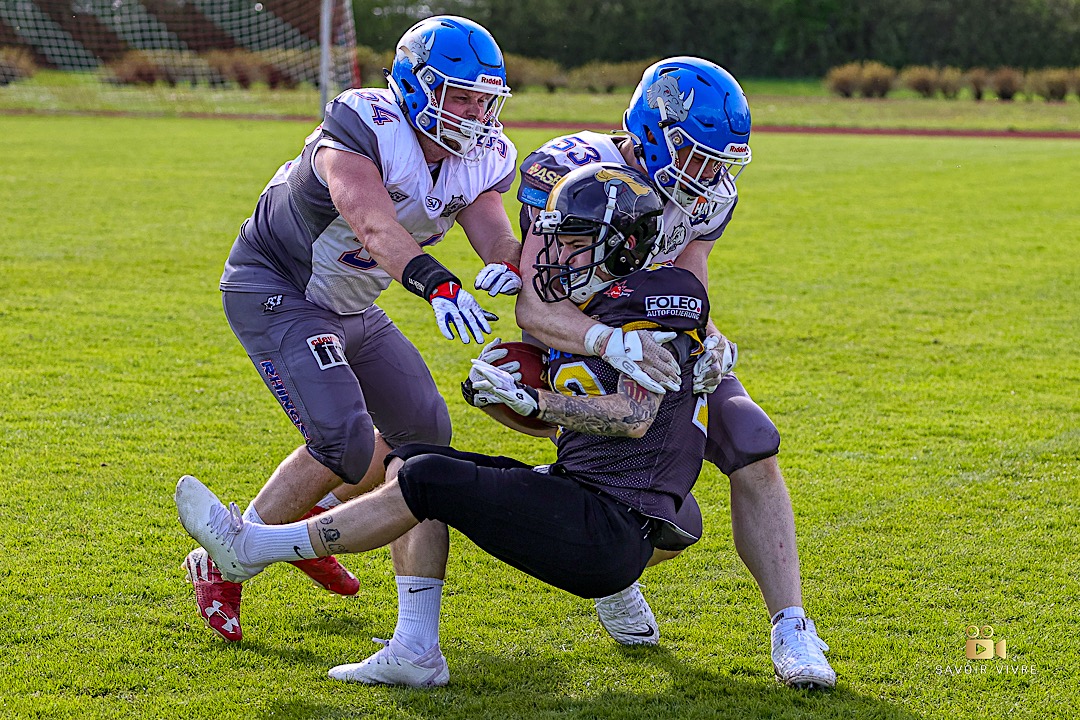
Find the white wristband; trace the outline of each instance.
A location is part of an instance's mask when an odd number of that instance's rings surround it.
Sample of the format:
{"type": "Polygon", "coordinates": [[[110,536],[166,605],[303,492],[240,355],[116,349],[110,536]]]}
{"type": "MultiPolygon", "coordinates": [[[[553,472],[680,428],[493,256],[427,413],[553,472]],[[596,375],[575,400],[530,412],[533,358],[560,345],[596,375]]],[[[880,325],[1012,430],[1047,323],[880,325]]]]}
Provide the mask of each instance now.
{"type": "Polygon", "coordinates": [[[584,339],[584,347],[587,354],[595,356],[602,356],[603,346],[609,335],[615,329],[602,323],[596,323],[586,333],[584,339]]]}

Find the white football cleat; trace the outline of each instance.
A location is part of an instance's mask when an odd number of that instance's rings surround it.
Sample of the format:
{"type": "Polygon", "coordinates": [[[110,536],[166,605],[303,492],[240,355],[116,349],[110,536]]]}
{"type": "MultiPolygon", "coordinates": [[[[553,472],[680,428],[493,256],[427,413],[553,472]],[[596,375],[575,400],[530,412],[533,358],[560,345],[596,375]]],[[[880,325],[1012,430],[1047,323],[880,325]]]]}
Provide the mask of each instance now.
{"type": "Polygon", "coordinates": [[[262,571],[263,567],[250,567],[240,562],[236,550],[236,544],[244,530],[244,521],[238,507],[233,502],[226,508],[213,492],[197,479],[185,474],[178,482],[174,496],[181,523],[187,531],[208,553],[224,579],[234,583],[241,583],[262,571]]]}
{"type": "Polygon", "coordinates": [[[437,644],[418,657],[395,641],[373,638],[373,642],[382,643],[384,647],[360,663],[343,664],[330,669],[328,674],[331,679],[374,685],[387,685],[426,688],[444,686],[449,682],[449,672],[446,660],[437,644]],[[402,656],[412,656],[411,660],[402,656]]]}
{"type": "Polygon", "coordinates": [[[613,639],[624,645],[657,645],[659,638],[658,626],[654,615],[649,605],[643,596],[638,582],[634,582],[631,586],[620,592],[594,601],[601,624],[613,639]]]}
{"type": "Polygon", "coordinates": [[[835,687],[836,675],[823,653],[829,650],[828,645],[818,637],[813,620],[802,617],[780,619],[772,628],[772,656],[776,677],[782,683],[790,687],[804,689],[822,689],[835,687]]]}

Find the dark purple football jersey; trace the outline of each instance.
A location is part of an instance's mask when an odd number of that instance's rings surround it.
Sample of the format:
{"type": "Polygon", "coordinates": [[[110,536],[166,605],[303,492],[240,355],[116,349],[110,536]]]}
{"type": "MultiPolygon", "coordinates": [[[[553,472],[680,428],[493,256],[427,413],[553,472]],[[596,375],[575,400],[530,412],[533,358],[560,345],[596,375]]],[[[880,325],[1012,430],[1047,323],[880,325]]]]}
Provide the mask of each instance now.
{"type": "MultiPolygon", "coordinates": [[[[563,429],[558,438],[557,468],[649,517],[675,524],[676,513],[695,482],[702,464],[708,423],[706,396],[692,394],[693,367],[700,353],[709,310],[706,290],[691,272],[664,263],[637,272],[594,296],[583,308],[585,313],[608,325],[629,330],[649,328],[679,331],[678,337],[667,345],[682,368],[681,388],[664,394],[656,419],[642,438],[599,436],[563,429]]],[[[569,395],[602,395],[616,392],[619,373],[599,357],[573,355],[550,350],[549,378],[552,390],[569,395]]]]}

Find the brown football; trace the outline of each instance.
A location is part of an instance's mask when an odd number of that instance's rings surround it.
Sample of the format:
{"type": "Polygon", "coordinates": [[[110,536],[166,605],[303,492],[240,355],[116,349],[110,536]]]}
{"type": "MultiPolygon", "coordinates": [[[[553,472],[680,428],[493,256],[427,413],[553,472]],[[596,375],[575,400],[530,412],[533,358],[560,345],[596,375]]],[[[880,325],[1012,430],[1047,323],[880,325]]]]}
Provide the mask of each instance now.
{"type": "MultiPolygon", "coordinates": [[[[530,343],[522,342],[504,342],[496,345],[494,349],[507,349],[507,355],[495,363],[496,366],[510,362],[516,361],[520,364],[521,380],[522,384],[539,389],[548,389],[546,378],[546,351],[530,343]]],[[[546,435],[556,426],[538,419],[525,417],[513,411],[505,405],[499,404],[483,408],[486,413],[515,429],[530,430],[546,435]]]]}

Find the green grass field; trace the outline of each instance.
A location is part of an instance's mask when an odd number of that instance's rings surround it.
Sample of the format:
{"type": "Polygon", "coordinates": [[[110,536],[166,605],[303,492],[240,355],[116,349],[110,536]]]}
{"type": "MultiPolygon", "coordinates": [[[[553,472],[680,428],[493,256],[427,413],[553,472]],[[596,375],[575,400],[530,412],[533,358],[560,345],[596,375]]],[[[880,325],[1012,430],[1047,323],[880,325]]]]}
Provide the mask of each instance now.
{"type": "MultiPolygon", "coordinates": [[[[0,343],[0,424],[0,712],[4,717],[261,718],[876,718],[1073,717],[1080,666],[1073,642],[1080,606],[1076,549],[1080,490],[1080,144],[1075,141],[755,135],[753,164],[740,179],[742,198],[734,222],[713,255],[710,290],[717,322],[740,346],[739,377],[782,430],[781,460],[795,504],[807,608],[831,647],[839,688],[824,695],[786,690],[772,680],[765,607],[731,543],[727,481],[708,465],[695,490],[705,514],[706,537],[680,559],[648,571],[643,581],[663,633],[658,649],[624,650],[602,633],[590,603],[551,589],[485,556],[460,535],[453,536],[442,635],[452,686],[428,692],[346,686],[325,679],[327,667],[367,656],[393,629],[397,606],[387,551],[344,559],[363,582],[360,595],[346,600],[320,591],[289,566],[276,567],[251,582],[245,593],[243,643],[227,647],[203,627],[177,565],[193,545],[177,521],[171,495],[177,476],[191,472],[242,506],[299,439],[235,341],[222,315],[216,281],[236,230],[277,165],[298,153],[309,123],[29,116],[0,118],[0,343]],[[966,661],[964,626],[989,624],[1008,644],[1008,660],[966,661]]],[[[428,360],[451,409],[457,446],[540,462],[552,458],[551,446],[503,430],[461,401],[456,388],[477,348],[446,341],[436,332],[427,306],[395,287],[380,302],[428,360]]],[[[465,278],[480,268],[457,231],[433,252],[465,278]]],[[[551,131],[518,131],[511,136],[525,152],[544,141],[551,131]]],[[[497,330],[513,338],[511,301],[488,302],[503,318],[497,330]]]]}

